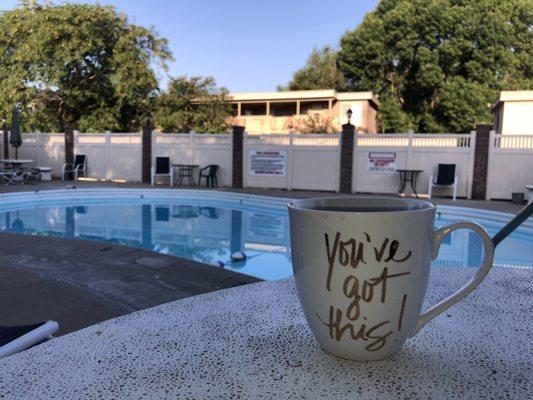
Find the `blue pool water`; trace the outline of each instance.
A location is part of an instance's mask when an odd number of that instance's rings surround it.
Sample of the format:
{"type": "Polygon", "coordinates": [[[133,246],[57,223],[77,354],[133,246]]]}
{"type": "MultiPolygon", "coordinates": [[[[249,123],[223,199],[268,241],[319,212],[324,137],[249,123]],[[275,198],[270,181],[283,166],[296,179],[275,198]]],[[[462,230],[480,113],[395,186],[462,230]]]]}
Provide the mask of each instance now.
{"type": "MultiPolygon", "coordinates": [[[[292,275],[288,216],[282,201],[276,206],[255,205],[252,200],[246,204],[197,198],[141,198],[109,198],[103,199],[79,198],[54,204],[25,203],[19,207],[0,208],[0,230],[29,235],[65,237],[102,241],[146,249],[211,264],[222,260],[224,268],[268,280],[283,278],[292,275]],[[232,262],[230,256],[234,251],[243,251],[247,257],[245,261],[232,262]]],[[[467,230],[454,231],[445,239],[441,247],[439,258],[434,263],[434,267],[449,266],[465,267],[478,265],[482,255],[482,242],[475,233],[467,230]]],[[[533,266],[533,228],[525,227],[516,231],[500,245],[495,254],[495,264],[515,266],[533,266]]],[[[456,215],[454,208],[446,207],[438,210],[436,226],[460,219],[465,219],[465,215],[456,215]]],[[[467,218],[482,224],[493,236],[505,222],[477,216],[467,218]]]]}

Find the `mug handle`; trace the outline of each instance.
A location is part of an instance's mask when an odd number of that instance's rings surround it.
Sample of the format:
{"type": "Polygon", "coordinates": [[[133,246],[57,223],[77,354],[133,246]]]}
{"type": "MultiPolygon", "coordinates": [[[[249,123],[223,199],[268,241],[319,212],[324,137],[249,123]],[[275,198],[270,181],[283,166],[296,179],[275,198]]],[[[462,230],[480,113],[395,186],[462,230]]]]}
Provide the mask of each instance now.
{"type": "Polygon", "coordinates": [[[467,221],[459,221],[442,226],[434,231],[434,238],[432,260],[436,259],[438,254],[441,243],[445,236],[458,229],[465,228],[470,229],[479,234],[483,242],[485,253],[480,266],[472,279],[457,291],[429,309],[421,314],[410,336],[411,337],[418,333],[421,328],[438,315],[453,305],[461,300],[476,288],[486,276],[490,270],[492,266],[494,251],[494,245],[487,231],[480,225],[476,223],[467,221]]]}

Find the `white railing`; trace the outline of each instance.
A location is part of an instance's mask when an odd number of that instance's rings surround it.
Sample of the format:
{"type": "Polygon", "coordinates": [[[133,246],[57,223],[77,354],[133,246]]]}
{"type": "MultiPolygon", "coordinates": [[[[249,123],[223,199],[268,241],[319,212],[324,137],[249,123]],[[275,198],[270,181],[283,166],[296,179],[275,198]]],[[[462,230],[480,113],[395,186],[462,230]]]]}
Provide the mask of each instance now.
{"type": "Polygon", "coordinates": [[[450,147],[454,148],[461,147],[470,147],[470,142],[471,134],[370,134],[372,135],[356,136],[358,147],[445,147],[450,147]]]}
{"type": "Polygon", "coordinates": [[[533,134],[525,135],[526,134],[516,135],[512,135],[504,134],[506,135],[497,134],[493,134],[491,138],[491,143],[494,148],[515,149],[533,149],[533,134]]]}
{"type": "Polygon", "coordinates": [[[409,143],[408,134],[379,134],[381,135],[370,134],[372,135],[356,136],[356,143],[358,147],[407,147],[409,143]]]}

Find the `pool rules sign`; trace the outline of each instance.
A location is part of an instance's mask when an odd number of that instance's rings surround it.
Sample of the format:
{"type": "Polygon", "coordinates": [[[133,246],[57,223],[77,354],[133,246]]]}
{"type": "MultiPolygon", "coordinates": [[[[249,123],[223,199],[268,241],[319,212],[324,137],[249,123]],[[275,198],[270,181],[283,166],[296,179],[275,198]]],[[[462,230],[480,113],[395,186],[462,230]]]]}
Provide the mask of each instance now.
{"type": "Polygon", "coordinates": [[[368,171],[372,172],[385,173],[396,172],[396,152],[370,152],[368,156],[368,171]]]}
{"type": "Polygon", "coordinates": [[[285,176],[286,170],[286,150],[255,150],[249,152],[250,162],[250,175],[264,175],[285,176]]]}

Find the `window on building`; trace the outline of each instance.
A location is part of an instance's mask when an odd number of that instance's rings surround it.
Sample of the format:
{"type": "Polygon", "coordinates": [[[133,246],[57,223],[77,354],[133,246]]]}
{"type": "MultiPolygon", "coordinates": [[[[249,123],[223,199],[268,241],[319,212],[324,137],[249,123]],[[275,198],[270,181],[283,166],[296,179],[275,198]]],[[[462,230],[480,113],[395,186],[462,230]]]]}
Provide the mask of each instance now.
{"type": "Polygon", "coordinates": [[[296,114],[297,105],[296,102],[276,102],[270,104],[270,115],[275,117],[282,116],[291,116],[296,114]]]}
{"type": "Polygon", "coordinates": [[[307,114],[308,112],[319,111],[328,110],[329,106],[329,105],[328,101],[310,101],[308,102],[301,102],[300,107],[300,114],[307,114]]]}
{"type": "Polygon", "coordinates": [[[241,106],[241,115],[244,116],[265,116],[266,114],[266,103],[242,103],[241,106]]]}
{"type": "Polygon", "coordinates": [[[238,104],[234,103],[232,103],[231,106],[231,115],[234,116],[238,116],[238,104]]]}

